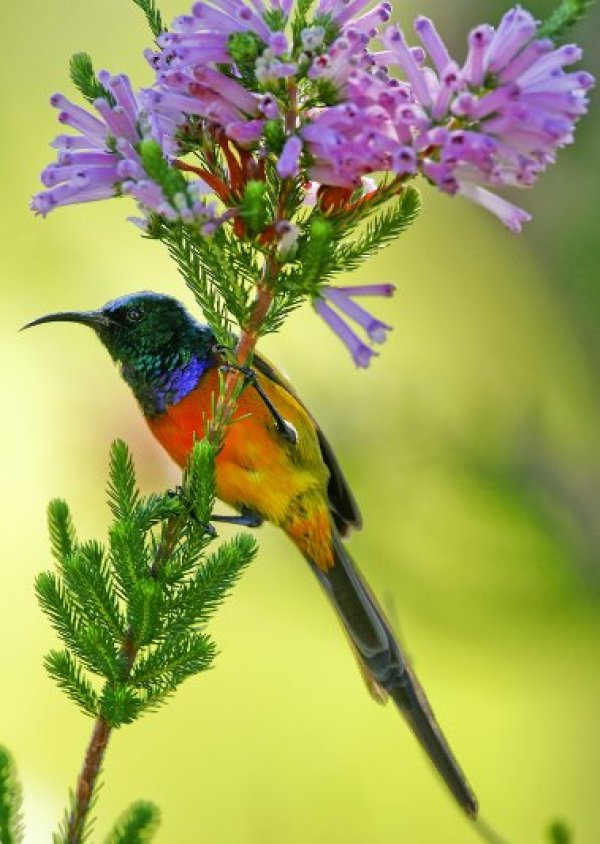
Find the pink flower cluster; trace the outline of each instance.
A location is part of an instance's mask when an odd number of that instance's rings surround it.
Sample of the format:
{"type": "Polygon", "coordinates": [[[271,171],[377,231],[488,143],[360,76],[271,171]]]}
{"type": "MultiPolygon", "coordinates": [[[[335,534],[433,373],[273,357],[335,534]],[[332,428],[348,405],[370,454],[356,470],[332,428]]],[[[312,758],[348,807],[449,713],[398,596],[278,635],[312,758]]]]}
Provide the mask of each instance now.
{"type": "MultiPolygon", "coordinates": [[[[159,150],[163,149],[166,139],[153,114],[144,110],[127,77],[123,75],[114,76],[102,71],[98,78],[108,96],[96,99],[94,106],[97,116],[74,104],[61,94],[54,94],[50,103],[59,110],[59,122],[78,131],[80,135],[59,135],[52,144],[58,151],[58,160],[42,171],[41,178],[46,189],[33,197],[31,207],[35,213],[45,216],[56,207],[98,200],[121,194],[133,196],[146,216],[153,213],[172,221],[180,219],[186,222],[205,223],[214,217],[214,205],[206,203],[207,186],[199,180],[186,183],[182,178],[180,192],[168,197],[162,185],[145,170],[141,150],[142,142],[154,142],[159,150]]],[[[144,226],[145,221],[134,220],[144,226]]]]}
{"type": "MultiPolygon", "coordinates": [[[[465,61],[456,62],[430,19],[418,16],[413,27],[421,43],[411,46],[400,27],[389,25],[392,4],[367,0],[323,0],[307,15],[291,0],[200,0],[157,38],[157,50],[145,53],[154,74],[153,85],[135,93],[127,77],[101,73],[97,79],[106,94],[93,102],[95,115],[56,94],[52,99],[61,121],[79,134],[55,138],[58,160],[41,173],[45,189],[33,198],[32,209],[43,216],[59,206],[123,195],[134,196],[143,213],[142,226],[153,216],[194,226],[206,237],[231,220],[235,235],[245,234],[240,205],[248,182],[264,179],[268,161],[282,180],[304,185],[306,201],[319,201],[324,214],[364,185],[369,174],[386,173],[400,184],[419,175],[448,195],[462,195],[494,213],[510,230],[518,232],[530,215],[495,192],[501,188],[530,187],[563,146],[572,143],[575,124],[586,111],[593,76],[571,67],[582,58],[577,45],[556,46],[540,34],[539,23],[518,5],[505,14],[497,28],[483,23],[469,33],[465,61]],[[213,151],[200,167],[175,158],[203,149],[207,140],[213,151]],[[215,143],[227,164],[213,168],[215,143]]],[[[353,300],[358,296],[392,295],[389,284],[352,288],[325,287],[314,303],[318,312],[346,344],[358,366],[367,366],[374,353],[350,323],[358,326],[372,343],[384,342],[388,328],[353,300]]],[[[302,221],[272,220],[258,238],[264,244],[276,239],[279,257],[295,255],[302,221]]]]}
{"type": "Polygon", "coordinates": [[[423,47],[410,47],[399,27],[388,27],[383,37],[386,50],[377,54],[356,50],[361,38],[351,32],[336,42],[312,74],[329,74],[333,66],[343,102],[315,112],[301,132],[316,161],[308,172],[317,181],[347,186],[358,185],[363,174],[386,169],[404,177],[420,173],[446,193],[466,196],[494,213],[515,232],[530,215],[489,191],[487,187],[528,187],[555,157],[557,149],[572,142],[575,123],[586,110],[593,77],[584,72],[569,72],[565,69],[581,58],[581,49],[572,45],[555,48],[549,40],[536,38],[538,26],[530,14],[517,7],[505,15],[497,30],[485,24],[470,32],[467,56],[461,67],[454,61],[430,19],[419,17],[414,26],[423,47]],[[389,74],[399,68],[403,81],[389,74]],[[339,65],[341,55],[345,56],[342,74],[339,65]]]}

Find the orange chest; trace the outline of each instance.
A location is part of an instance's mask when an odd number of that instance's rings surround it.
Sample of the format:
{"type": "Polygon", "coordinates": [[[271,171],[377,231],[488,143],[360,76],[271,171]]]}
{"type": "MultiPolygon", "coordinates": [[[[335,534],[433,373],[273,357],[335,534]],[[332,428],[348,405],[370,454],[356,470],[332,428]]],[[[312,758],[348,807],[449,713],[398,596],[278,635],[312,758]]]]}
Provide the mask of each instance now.
{"type": "MultiPolygon", "coordinates": [[[[202,378],[200,384],[183,399],[159,416],[149,420],[149,425],[153,433],[175,462],[183,467],[186,463],[194,441],[204,436],[206,424],[210,418],[219,392],[219,377],[217,369],[211,369],[202,378]]],[[[246,389],[240,398],[233,425],[227,435],[224,447],[218,459],[219,464],[233,462],[248,463],[253,453],[272,450],[271,419],[266,408],[254,391],[246,389]]]]}
{"type": "MultiPolygon", "coordinates": [[[[297,447],[291,446],[277,432],[271,415],[254,389],[247,387],[240,398],[234,420],[227,434],[223,448],[216,460],[217,497],[235,507],[248,506],[275,523],[283,524],[288,517],[293,502],[310,491],[324,498],[328,472],[323,463],[312,420],[303,407],[288,391],[268,379],[261,379],[262,385],[281,414],[296,427],[299,439],[297,447]]],[[[195,439],[202,438],[219,391],[219,374],[216,369],[207,372],[194,390],[160,416],[148,421],[152,432],[174,461],[181,466],[185,465],[195,439]]]]}

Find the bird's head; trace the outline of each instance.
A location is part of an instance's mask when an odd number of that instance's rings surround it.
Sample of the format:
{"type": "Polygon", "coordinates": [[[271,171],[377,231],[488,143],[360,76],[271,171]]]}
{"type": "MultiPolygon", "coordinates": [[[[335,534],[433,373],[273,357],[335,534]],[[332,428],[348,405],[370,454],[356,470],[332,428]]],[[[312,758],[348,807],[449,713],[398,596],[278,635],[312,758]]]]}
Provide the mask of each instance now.
{"type": "Polygon", "coordinates": [[[196,349],[199,339],[205,339],[208,352],[214,341],[209,329],[197,323],[180,302],[171,297],[151,292],[142,292],[125,296],[109,302],[98,310],[61,312],[49,314],[36,319],[23,327],[28,328],[51,322],[74,322],[91,327],[105,346],[114,360],[126,366],[135,366],[147,357],[164,360],[192,344],[196,349]]]}
{"type": "Polygon", "coordinates": [[[27,324],[24,329],[51,322],[72,322],[91,327],[104,345],[115,362],[119,363],[123,375],[147,412],[159,412],[166,403],[181,398],[183,392],[210,364],[214,356],[215,338],[209,327],[198,324],[180,302],[168,296],[151,292],[142,292],[125,296],[109,302],[98,310],[61,312],[45,315],[27,324]]]}

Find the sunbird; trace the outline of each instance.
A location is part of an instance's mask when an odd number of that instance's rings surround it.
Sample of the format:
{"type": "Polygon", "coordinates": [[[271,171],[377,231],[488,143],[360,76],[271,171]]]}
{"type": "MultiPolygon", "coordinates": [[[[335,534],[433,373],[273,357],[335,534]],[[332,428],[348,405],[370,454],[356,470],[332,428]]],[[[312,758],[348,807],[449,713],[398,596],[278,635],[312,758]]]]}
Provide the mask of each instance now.
{"type": "MultiPolygon", "coordinates": [[[[359,509],[330,445],[312,415],[303,404],[287,379],[258,353],[253,354],[252,369],[243,369],[247,383],[215,464],[217,497],[237,511],[237,517],[212,516],[216,519],[257,528],[265,519],[283,530],[302,553],[338,615],[371,694],[382,702],[391,697],[463,810],[471,817],[477,817],[478,803],[440,728],[423,690],[375,596],[356,567],[342,540],[362,525],[359,509]]],[[[121,374],[134,393],[152,433],[179,467],[185,466],[195,440],[203,437],[227,361],[209,326],[198,323],[176,299],[149,291],[121,297],[94,311],[53,313],[29,322],[26,328],[49,322],[75,322],[92,328],[120,369],[121,374]]]]}

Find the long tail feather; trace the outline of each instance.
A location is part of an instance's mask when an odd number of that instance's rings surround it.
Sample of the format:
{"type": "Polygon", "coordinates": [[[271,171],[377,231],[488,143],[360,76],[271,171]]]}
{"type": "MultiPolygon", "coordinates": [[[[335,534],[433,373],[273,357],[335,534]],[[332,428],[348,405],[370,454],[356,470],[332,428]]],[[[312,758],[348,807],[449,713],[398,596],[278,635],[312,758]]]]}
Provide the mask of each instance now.
{"type": "Polygon", "coordinates": [[[375,685],[387,692],[407,721],[410,727],[458,802],[469,816],[477,817],[478,803],[437,722],[424,692],[405,656],[381,608],[357,570],[339,536],[334,532],[333,548],[335,565],[325,572],[311,562],[311,566],[335,608],[363,666],[375,685]]]}

